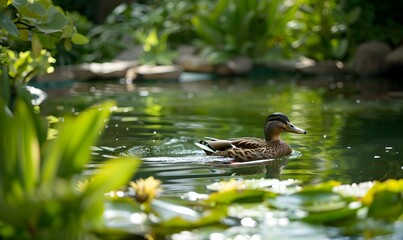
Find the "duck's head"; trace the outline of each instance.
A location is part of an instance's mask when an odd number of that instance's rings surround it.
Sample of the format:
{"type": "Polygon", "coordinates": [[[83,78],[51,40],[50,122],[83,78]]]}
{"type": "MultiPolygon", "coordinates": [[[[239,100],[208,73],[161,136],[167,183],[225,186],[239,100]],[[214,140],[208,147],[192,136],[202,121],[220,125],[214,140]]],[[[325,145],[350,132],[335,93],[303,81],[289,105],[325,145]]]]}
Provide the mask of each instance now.
{"type": "Polygon", "coordinates": [[[267,141],[272,141],[279,140],[280,138],[280,134],[285,131],[300,134],[306,134],[306,131],[302,129],[297,127],[293,124],[291,123],[289,119],[286,115],[282,113],[277,112],[268,116],[268,117],[265,123],[265,132],[264,130],[266,142],[267,141]]]}

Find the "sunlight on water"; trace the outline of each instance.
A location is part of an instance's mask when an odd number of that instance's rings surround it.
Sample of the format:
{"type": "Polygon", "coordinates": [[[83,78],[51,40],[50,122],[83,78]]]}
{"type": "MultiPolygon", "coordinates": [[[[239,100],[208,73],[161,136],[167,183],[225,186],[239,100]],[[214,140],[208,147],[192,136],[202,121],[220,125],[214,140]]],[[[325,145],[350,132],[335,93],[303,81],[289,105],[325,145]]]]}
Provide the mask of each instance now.
{"type": "MultiPolygon", "coordinates": [[[[403,129],[403,103],[402,99],[372,98],[350,95],[354,91],[343,93],[339,88],[331,88],[332,84],[312,87],[310,81],[296,81],[291,79],[257,80],[233,79],[235,80],[205,81],[183,83],[169,82],[137,83],[130,87],[118,82],[80,83],[67,90],[64,96],[48,92],[50,100],[43,109],[56,116],[68,112],[78,112],[90,105],[103,99],[113,98],[118,102],[118,106],[102,136],[98,146],[93,147],[94,164],[107,158],[124,155],[139,156],[143,159],[142,167],[133,178],[155,176],[163,181],[165,195],[178,195],[190,191],[206,191],[205,186],[218,180],[233,178],[258,178],[297,179],[306,184],[335,180],[346,183],[403,178],[403,139],[401,133],[403,129]],[[282,159],[233,164],[230,159],[207,156],[194,143],[205,137],[230,138],[247,136],[256,137],[263,137],[263,124],[269,113],[280,111],[286,113],[294,124],[306,130],[308,135],[298,135],[285,133],[281,136],[294,150],[291,156],[282,159]],[[92,88],[96,88],[96,94],[88,90],[92,88]]],[[[343,89],[348,91],[348,84],[344,82],[343,89]]]]}

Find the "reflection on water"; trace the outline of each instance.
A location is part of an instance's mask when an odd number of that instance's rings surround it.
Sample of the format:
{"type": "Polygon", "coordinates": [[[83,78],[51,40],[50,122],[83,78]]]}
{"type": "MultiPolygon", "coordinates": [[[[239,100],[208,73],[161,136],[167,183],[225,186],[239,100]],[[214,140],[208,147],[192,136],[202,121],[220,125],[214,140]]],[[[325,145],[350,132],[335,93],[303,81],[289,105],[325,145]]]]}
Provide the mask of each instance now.
{"type": "Polygon", "coordinates": [[[233,177],[254,178],[274,178],[285,179],[292,178],[301,180],[306,184],[320,182],[332,179],[347,183],[403,177],[403,125],[403,103],[401,99],[391,98],[383,92],[370,91],[372,95],[364,94],[349,86],[354,84],[332,80],[302,80],[298,81],[290,79],[256,80],[235,79],[231,80],[205,81],[182,83],[165,82],[141,83],[126,85],[117,82],[76,83],[66,89],[47,89],[50,98],[43,107],[43,111],[49,114],[59,115],[64,113],[80,111],[91,104],[103,99],[112,98],[118,102],[118,110],[114,113],[98,146],[94,147],[93,153],[96,161],[119,155],[140,155],[143,159],[143,165],[134,178],[152,176],[163,180],[166,195],[179,194],[190,191],[206,192],[205,186],[213,182],[233,177]],[[206,156],[193,143],[207,136],[222,138],[229,138],[246,136],[263,137],[263,125],[267,115],[275,111],[285,112],[296,125],[307,130],[307,135],[282,134],[283,139],[295,150],[290,158],[240,165],[230,164],[229,159],[220,159],[206,156]]]}

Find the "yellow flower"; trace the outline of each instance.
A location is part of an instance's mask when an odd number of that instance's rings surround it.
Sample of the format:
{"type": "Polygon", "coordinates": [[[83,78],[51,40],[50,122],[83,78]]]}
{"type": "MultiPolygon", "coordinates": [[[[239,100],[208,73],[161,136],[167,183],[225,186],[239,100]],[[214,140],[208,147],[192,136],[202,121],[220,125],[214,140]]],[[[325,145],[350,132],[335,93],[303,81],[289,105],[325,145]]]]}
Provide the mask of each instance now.
{"type": "Polygon", "coordinates": [[[92,182],[93,178],[89,179],[84,179],[83,181],[79,181],[77,184],[75,189],[79,191],[80,192],[84,192],[87,188],[90,182],[92,182]]]}
{"type": "Polygon", "coordinates": [[[230,180],[226,181],[222,181],[218,184],[220,184],[220,187],[219,192],[224,192],[238,190],[242,190],[240,189],[244,188],[244,181],[234,180],[236,179],[231,178],[230,180]]]}
{"type": "Polygon", "coordinates": [[[130,183],[130,186],[134,189],[135,193],[135,198],[139,203],[149,202],[156,197],[159,192],[161,189],[160,187],[161,181],[156,179],[152,176],[151,176],[146,179],[141,178],[141,179],[135,181],[130,183]]]}

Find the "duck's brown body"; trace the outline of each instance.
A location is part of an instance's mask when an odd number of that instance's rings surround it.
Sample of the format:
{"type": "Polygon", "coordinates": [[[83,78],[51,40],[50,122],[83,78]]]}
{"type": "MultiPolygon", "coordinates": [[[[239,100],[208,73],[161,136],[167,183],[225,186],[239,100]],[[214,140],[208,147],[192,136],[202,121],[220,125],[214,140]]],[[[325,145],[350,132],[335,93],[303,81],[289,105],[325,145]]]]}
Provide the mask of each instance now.
{"type": "Polygon", "coordinates": [[[306,134],[306,131],[298,128],[291,124],[287,116],[281,113],[275,113],[270,115],[266,121],[265,128],[265,139],[249,137],[232,139],[228,140],[223,140],[211,138],[207,140],[203,140],[195,144],[201,148],[209,155],[228,157],[232,158],[236,161],[241,161],[239,162],[265,159],[277,158],[291,154],[292,151],[288,144],[281,140],[280,133],[284,131],[302,134],[306,134]]]}
{"type": "MultiPolygon", "coordinates": [[[[284,141],[280,140],[268,142],[264,141],[264,139],[250,138],[242,138],[236,139],[230,142],[232,146],[225,149],[217,149],[218,151],[211,153],[206,153],[210,155],[229,157],[234,159],[234,160],[239,162],[264,159],[268,159],[285,156],[291,154],[292,150],[284,141]]],[[[210,145],[214,145],[212,141],[208,141],[210,145]]]]}

